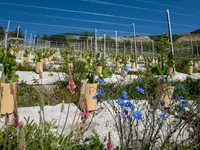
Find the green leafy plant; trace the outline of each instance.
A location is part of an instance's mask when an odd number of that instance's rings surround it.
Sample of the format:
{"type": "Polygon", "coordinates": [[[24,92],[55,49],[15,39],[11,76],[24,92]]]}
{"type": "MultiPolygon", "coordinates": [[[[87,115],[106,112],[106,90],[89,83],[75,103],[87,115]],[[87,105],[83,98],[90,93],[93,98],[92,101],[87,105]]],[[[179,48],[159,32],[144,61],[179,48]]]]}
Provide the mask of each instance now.
{"type": "Polygon", "coordinates": [[[135,63],[135,57],[133,56],[131,56],[130,62],[135,63]]]}
{"type": "Polygon", "coordinates": [[[26,49],[23,55],[23,57],[28,57],[30,53],[28,53],[30,52],[26,49]]]}
{"type": "Polygon", "coordinates": [[[45,48],[43,48],[43,56],[42,54],[43,58],[48,58],[49,54],[49,49],[45,48]]]}
{"type": "Polygon", "coordinates": [[[52,48],[50,49],[49,50],[48,57],[51,56],[53,56],[55,54],[56,50],[57,49],[52,48]]]}
{"type": "Polygon", "coordinates": [[[124,65],[122,66],[126,66],[126,65],[128,61],[128,57],[125,55],[123,56],[122,57],[120,63],[124,65]]]}
{"type": "Polygon", "coordinates": [[[99,52],[96,57],[96,58],[95,62],[97,66],[104,66],[104,62],[105,60],[104,59],[103,52],[99,52]]]}
{"type": "Polygon", "coordinates": [[[91,62],[91,60],[89,59],[82,58],[84,59],[82,60],[85,64],[85,69],[87,70],[86,75],[87,80],[88,78],[88,83],[94,83],[94,78],[95,74],[97,71],[96,67],[97,67],[95,62],[91,62]]]}
{"type": "Polygon", "coordinates": [[[75,56],[73,55],[75,55],[74,48],[69,41],[67,44],[67,47],[65,49],[61,49],[61,51],[60,52],[63,59],[66,63],[72,63],[74,60],[75,56]]]}
{"type": "Polygon", "coordinates": [[[34,51],[35,58],[34,59],[35,62],[41,62],[43,57],[43,52],[41,50],[37,49],[34,51]]]}
{"type": "Polygon", "coordinates": [[[2,60],[0,60],[3,65],[2,79],[2,82],[6,82],[6,83],[11,81],[13,82],[17,82],[19,78],[19,77],[16,73],[17,68],[17,64],[16,59],[15,52],[13,52],[13,50],[10,44],[9,44],[5,54],[4,48],[1,48],[0,51],[1,51],[0,54],[0,59],[2,60]]]}
{"type": "Polygon", "coordinates": [[[168,54],[167,62],[166,63],[168,67],[173,67],[175,62],[175,60],[171,52],[168,54]]]}
{"type": "Polygon", "coordinates": [[[92,50],[86,50],[85,52],[84,50],[83,56],[86,58],[93,58],[94,56],[94,54],[92,50]]]}

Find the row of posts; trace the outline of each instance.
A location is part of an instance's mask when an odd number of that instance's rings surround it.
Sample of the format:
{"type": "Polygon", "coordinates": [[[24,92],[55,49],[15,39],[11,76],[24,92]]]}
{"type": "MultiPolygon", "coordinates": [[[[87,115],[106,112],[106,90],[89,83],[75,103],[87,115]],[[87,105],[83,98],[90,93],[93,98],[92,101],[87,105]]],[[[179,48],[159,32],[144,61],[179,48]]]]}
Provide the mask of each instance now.
{"type": "MultiPolygon", "coordinates": [[[[137,65],[137,53],[136,36],[136,28],[135,24],[132,24],[132,28],[133,36],[131,43],[131,52],[135,55],[135,60],[137,65]],[[133,53],[133,49],[132,43],[134,43],[134,53],[133,53]]],[[[174,55],[174,49],[173,45],[172,36],[171,26],[169,10],[167,9],[166,13],[167,13],[168,30],[170,45],[170,49],[172,54],[174,55]]],[[[94,52],[95,58],[98,51],[97,42],[97,29],[94,30],[95,35],[94,48],[94,52]]],[[[119,32],[115,31],[115,44],[116,58],[118,54],[118,33],[119,32]]],[[[5,34],[5,51],[7,48],[8,32],[9,31],[10,21],[8,21],[7,31],[6,29],[5,34]]],[[[104,53],[106,56],[106,36],[104,33],[104,53]]],[[[24,43],[25,46],[27,35],[27,30],[25,30],[24,43]]],[[[192,49],[192,53],[194,53],[192,39],[190,36],[191,47],[192,49]]],[[[17,32],[17,39],[19,36],[20,28],[18,25],[17,32]]],[[[30,33],[30,44],[32,44],[32,33],[30,33]]],[[[154,52],[154,43],[152,40],[152,44],[153,54],[154,52]]],[[[141,51],[143,52],[142,40],[141,43],[141,51]]],[[[93,47],[92,43],[93,43],[91,38],[91,47],[93,47]]],[[[87,49],[88,47],[88,40],[87,42],[87,49]]]]}

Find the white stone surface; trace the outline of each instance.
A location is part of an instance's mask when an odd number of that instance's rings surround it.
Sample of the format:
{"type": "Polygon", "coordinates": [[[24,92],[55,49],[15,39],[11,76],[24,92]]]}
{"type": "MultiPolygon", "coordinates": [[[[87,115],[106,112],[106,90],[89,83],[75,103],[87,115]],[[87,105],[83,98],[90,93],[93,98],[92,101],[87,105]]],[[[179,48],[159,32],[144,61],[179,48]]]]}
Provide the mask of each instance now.
{"type": "MultiPolygon", "coordinates": [[[[64,73],[50,72],[43,72],[42,76],[43,74],[42,84],[50,84],[55,82],[64,80],[65,73],[64,75],[64,73]]],[[[34,83],[33,79],[38,79],[40,80],[38,80],[40,84],[41,82],[40,77],[39,79],[39,74],[34,73],[36,72],[20,71],[15,72],[19,75],[19,82],[23,82],[22,81],[27,83],[28,84],[32,84],[34,83]]],[[[2,72],[1,70],[0,73],[0,77],[2,73],[2,72]]]]}
{"type": "MultiPolygon", "coordinates": [[[[102,140],[108,135],[108,132],[111,132],[111,136],[114,144],[115,146],[119,145],[119,138],[117,130],[116,131],[115,121],[117,121],[117,118],[115,113],[109,102],[106,101],[102,103],[98,103],[98,109],[94,113],[90,113],[90,117],[87,121],[90,125],[88,129],[85,133],[84,136],[86,137],[93,134],[93,130],[99,135],[102,140]]],[[[75,123],[78,121],[79,124],[81,122],[80,117],[80,111],[77,107],[76,105],[71,103],[70,107],[69,104],[65,104],[64,108],[64,112],[61,114],[61,105],[63,104],[59,104],[54,106],[45,106],[44,109],[45,120],[49,122],[55,120],[57,121],[57,127],[53,131],[57,131],[57,128],[59,129],[59,133],[62,131],[66,117],[67,112],[69,107],[69,114],[64,132],[66,133],[69,131],[72,126],[73,121],[75,116],[75,123]],[[61,120],[59,126],[58,125],[58,119],[59,121],[60,113],[61,115],[61,120]]],[[[135,111],[139,111],[141,112],[143,116],[142,121],[140,119],[138,122],[139,127],[138,130],[140,134],[139,138],[142,138],[144,126],[148,124],[142,124],[146,120],[151,121],[151,116],[146,114],[148,114],[150,107],[150,106],[146,100],[142,100],[138,101],[132,100],[131,103],[133,103],[135,107],[135,111]]],[[[24,118],[29,118],[30,121],[34,120],[34,122],[38,124],[39,122],[39,110],[40,110],[39,106],[35,107],[22,107],[18,109],[19,115],[19,120],[24,122],[25,123],[26,123],[24,118]]],[[[164,136],[167,132],[169,125],[168,125],[171,121],[171,125],[175,120],[173,116],[169,116],[166,120],[165,124],[162,131],[163,131],[162,136],[164,136]]],[[[113,105],[120,110],[120,106],[115,102],[117,101],[112,101],[112,105],[113,105]]],[[[184,136],[180,138],[185,138],[189,135],[188,134],[187,130],[183,130],[184,136]]],[[[1,118],[0,121],[0,127],[2,127],[4,122],[5,118],[1,118]]],[[[160,110],[156,110],[155,114],[158,116],[161,113],[160,110]]],[[[137,121],[134,121],[134,123],[133,127],[136,126],[137,121]]],[[[174,135],[176,136],[176,132],[174,135]]]]}

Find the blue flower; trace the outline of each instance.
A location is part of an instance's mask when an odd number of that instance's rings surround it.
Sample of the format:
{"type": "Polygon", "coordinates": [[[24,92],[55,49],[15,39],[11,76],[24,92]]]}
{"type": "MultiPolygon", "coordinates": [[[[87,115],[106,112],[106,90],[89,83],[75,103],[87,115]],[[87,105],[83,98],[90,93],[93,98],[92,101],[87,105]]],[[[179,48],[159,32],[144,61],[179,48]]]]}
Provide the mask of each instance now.
{"type": "Polygon", "coordinates": [[[164,106],[165,105],[165,101],[164,100],[161,102],[161,106],[164,106]]]}
{"type": "Polygon", "coordinates": [[[165,83],[165,79],[164,79],[160,77],[159,78],[161,82],[161,83],[165,83]]]}
{"type": "Polygon", "coordinates": [[[141,112],[135,111],[133,114],[134,119],[136,120],[140,120],[142,118],[142,114],[140,113],[141,112]]]}
{"type": "Polygon", "coordinates": [[[124,109],[124,114],[127,115],[128,115],[128,110],[126,109],[124,109]]]}
{"type": "Polygon", "coordinates": [[[98,78],[97,81],[99,83],[104,83],[104,80],[100,78],[98,78]]]}
{"type": "Polygon", "coordinates": [[[125,72],[129,72],[129,70],[127,66],[124,66],[124,70],[125,72]]]}
{"type": "Polygon", "coordinates": [[[174,93],[173,96],[174,99],[179,98],[179,96],[174,93]]]}
{"type": "Polygon", "coordinates": [[[98,96],[102,96],[100,95],[104,94],[104,92],[103,88],[98,88],[97,90],[98,96]]]}
{"type": "Polygon", "coordinates": [[[176,87],[176,84],[171,82],[169,84],[172,86],[176,87]]]}
{"type": "Polygon", "coordinates": [[[144,88],[143,90],[140,86],[136,86],[137,91],[142,94],[144,94],[145,93],[144,88]]]}
{"type": "Polygon", "coordinates": [[[180,104],[179,102],[180,108],[180,110],[183,111],[184,111],[184,110],[187,106],[187,101],[185,100],[181,100],[180,104]]]}
{"type": "Polygon", "coordinates": [[[144,80],[142,78],[140,81],[139,79],[139,83],[144,83],[144,80]]]}
{"type": "Polygon", "coordinates": [[[159,113],[159,118],[162,119],[166,118],[165,117],[165,114],[161,113],[160,115],[159,113]]]}
{"type": "Polygon", "coordinates": [[[185,100],[184,96],[180,96],[178,97],[182,100],[185,100]]]}
{"type": "Polygon", "coordinates": [[[124,90],[121,94],[122,99],[125,99],[123,100],[128,99],[128,93],[125,91],[124,90]]]}
{"type": "Polygon", "coordinates": [[[126,102],[125,104],[125,108],[126,107],[130,108],[133,113],[135,108],[134,105],[130,102],[126,102]]]}
{"type": "Polygon", "coordinates": [[[185,92],[185,89],[181,86],[179,86],[179,90],[182,92],[185,92]]]}
{"type": "Polygon", "coordinates": [[[98,95],[96,95],[91,98],[93,99],[97,99],[98,97],[98,95]]]}
{"type": "Polygon", "coordinates": [[[118,104],[121,106],[125,106],[125,103],[123,99],[122,98],[118,98],[118,104]]]}

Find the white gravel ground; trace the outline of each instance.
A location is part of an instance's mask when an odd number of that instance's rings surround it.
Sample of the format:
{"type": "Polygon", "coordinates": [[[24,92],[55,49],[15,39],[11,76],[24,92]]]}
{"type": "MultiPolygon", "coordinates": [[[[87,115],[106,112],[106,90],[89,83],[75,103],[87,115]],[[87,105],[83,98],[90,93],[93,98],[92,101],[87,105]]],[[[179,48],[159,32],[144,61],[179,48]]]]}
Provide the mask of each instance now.
{"type": "MultiPolygon", "coordinates": [[[[90,121],[91,123],[88,130],[87,131],[84,135],[86,137],[93,134],[93,130],[97,133],[99,134],[101,140],[103,141],[103,140],[106,136],[107,138],[108,132],[111,132],[113,142],[115,146],[119,144],[119,139],[117,131],[115,127],[115,120],[118,118],[115,118],[115,114],[112,108],[108,103],[109,102],[99,103],[98,105],[98,109],[95,113],[97,114],[90,114],[90,118],[88,120],[88,125],[90,121]]],[[[40,123],[39,122],[39,110],[40,110],[39,106],[36,107],[26,107],[20,108],[18,109],[19,113],[20,121],[22,121],[26,123],[24,118],[29,118],[31,122],[33,119],[36,124],[40,123]]],[[[45,106],[44,108],[45,120],[49,122],[55,120],[58,122],[61,112],[60,112],[62,103],[54,106],[45,106]]],[[[69,115],[65,129],[65,133],[69,133],[68,132],[72,126],[72,123],[75,115],[76,122],[80,123],[81,122],[80,117],[80,111],[77,107],[77,106],[71,103],[69,109],[69,115]]],[[[137,101],[137,102],[133,100],[134,101],[130,101],[134,104],[135,108],[135,111],[140,111],[140,109],[143,115],[143,121],[146,119],[150,119],[152,118],[146,117],[145,118],[145,113],[147,113],[147,107],[149,107],[149,104],[144,100],[137,101]]],[[[64,124],[69,104],[65,104],[65,108],[63,114],[62,112],[61,118],[60,125],[56,124],[59,130],[59,134],[61,132],[64,126],[64,124]]],[[[139,125],[139,132],[141,136],[143,131],[145,125],[140,122],[142,121],[138,121],[139,125]]],[[[169,117],[166,122],[173,122],[174,120],[173,116],[169,116],[169,117]]],[[[187,138],[188,134],[187,130],[184,130],[184,134],[182,138],[187,138]]],[[[167,127],[165,130],[166,125],[163,129],[163,137],[167,132],[167,127]]],[[[5,118],[1,118],[0,126],[2,127],[5,118]]],[[[160,110],[158,110],[154,113],[159,114],[160,114],[160,110]]],[[[113,101],[115,106],[119,105],[113,101]]],[[[56,127],[53,131],[57,131],[56,127]]]]}

